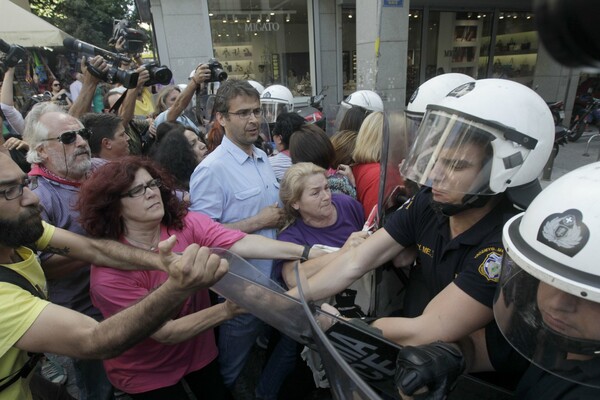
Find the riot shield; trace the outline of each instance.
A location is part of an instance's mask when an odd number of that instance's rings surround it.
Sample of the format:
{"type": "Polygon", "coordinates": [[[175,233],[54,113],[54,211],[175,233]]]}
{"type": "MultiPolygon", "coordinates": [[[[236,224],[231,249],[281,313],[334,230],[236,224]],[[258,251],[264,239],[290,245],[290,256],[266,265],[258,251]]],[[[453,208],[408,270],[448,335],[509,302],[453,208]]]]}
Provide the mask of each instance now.
{"type": "Polygon", "coordinates": [[[325,118],[325,122],[326,126],[325,131],[328,137],[332,137],[337,132],[341,119],[338,119],[338,113],[340,109],[340,104],[325,104],[323,112],[325,118]]]}
{"type": "MultiPolygon", "coordinates": [[[[386,216],[396,210],[407,199],[407,194],[404,181],[399,173],[399,165],[406,156],[408,149],[404,112],[396,111],[392,112],[385,112],[384,118],[382,147],[380,165],[380,176],[378,202],[377,227],[382,227],[386,221],[386,216]]],[[[408,279],[402,270],[398,269],[391,262],[383,265],[375,270],[375,280],[371,302],[375,316],[386,316],[402,308],[403,298],[403,289],[408,279]]]]}
{"type": "Polygon", "coordinates": [[[287,295],[282,287],[264,275],[245,260],[233,253],[226,250],[214,248],[210,250],[229,262],[229,271],[223,278],[213,285],[211,289],[220,295],[232,301],[260,319],[296,341],[305,345],[309,343],[308,339],[311,335],[309,323],[306,318],[301,304],[299,300],[287,295]]]}
{"type": "Polygon", "coordinates": [[[309,322],[315,347],[321,358],[333,394],[336,399],[382,399],[365,381],[380,389],[394,398],[399,398],[397,390],[393,383],[396,355],[399,347],[386,339],[371,332],[360,328],[314,307],[310,293],[310,287],[305,277],[296,265],[296,280],[298,284],[298,290],[306,318],[309,322]]]}

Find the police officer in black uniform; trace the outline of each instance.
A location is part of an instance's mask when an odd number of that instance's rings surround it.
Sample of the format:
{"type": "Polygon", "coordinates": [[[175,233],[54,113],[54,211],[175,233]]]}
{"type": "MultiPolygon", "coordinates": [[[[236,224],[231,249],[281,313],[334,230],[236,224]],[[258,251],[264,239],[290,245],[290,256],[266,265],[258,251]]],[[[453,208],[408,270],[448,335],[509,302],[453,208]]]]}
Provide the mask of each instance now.
{"type": "Polygon", "coordinates": [[[559,179],[542,192],[531,204],[527,211],[512,218],[504,227],[503,240],[506,252],[503,258],[501,276],[493,306],[496,324],[488,326],[484,342],[474,340],[461,343],[460,349],[441,343],[405,348],[398,355],[397,384],[403,393],[412,395],[420,388],[427,388],[427,395],[422,394],[422,398],[441,399],[461,370],[463,352],[470,371],[489,366],[498,369],[515,368],[516,352],[528,359],[531,363],[518,385],[515,395],[516,399],[600,399],[600,271],[597,260],[597,250],[600,246],[600,213],[597,205],[600,200],[600,163],[594,163],[578,169],[559,179]]]}
{"type": "Polygon", "coordinates": [[[517,213],[506,194],[517,187],[535,183],[550,154],[554,135],[553,120],[546,103],[532,89],[508,80],[489,79],[468,83],[455,89],[436,105],[430,105],[417,135],[417,140],[403,166],[403,176],[422,185],[423,189],[391,216],[385,226],[356,248],[341,255],[333,262],[313,276],[308,282],[313,298],[322,298],[339,292],[368,271],[390,260],[405,266],[416,254],[410,250],[416,248],[417,264],[410,273],[405,300],[406,307],[402,318],[381,318],[372,323],[388,338],[400,344],[423,344],[438,340],[456,341],[483,327],[493,319],[491,306],[502,259],[501,228],[507,218],[517,213]]]}

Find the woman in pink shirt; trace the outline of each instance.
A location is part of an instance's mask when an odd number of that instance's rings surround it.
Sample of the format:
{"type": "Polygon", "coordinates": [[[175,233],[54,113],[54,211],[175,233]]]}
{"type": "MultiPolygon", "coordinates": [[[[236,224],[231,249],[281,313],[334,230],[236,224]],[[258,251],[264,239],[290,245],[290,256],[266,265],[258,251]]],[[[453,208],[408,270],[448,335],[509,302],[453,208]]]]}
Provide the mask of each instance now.
{"type": "MultiPolygon", "coordinates": [[[[181,202],[174,194],[172,178],[151,161],[135,157],[127,157],[102,166],[82,185],[78,204],[82,225],[91,236],[117,239],[124,243],[151,251],[156,249],[158,242],[176,234],[177,242],[173,252],[182,251],[192,242],[203,246],[226,248],[244,257],[261,258],[300,258],[304,248],[298,245],[292,245],[225,228],[202,214],[187,211],[187,203],[181,202]]],[[[103,361],[108,377],[114,386],[135,398],[154,399],[188,399],[183,383],[184,379],[197,399],[226,399],[231,397],[222,381],[216,360],[218,353],[212,328],[240,313],[240,309],[228,301],[212,306],[208,290],[201,290],[187,300],[176,315],[149,338],[115,358],[103,361]]],[[[94,305],[107,317],[134,303],[162,284],[168,278],[164,271],[121,271],[102,266],[92,265],[90,291],[94,305]]]]}

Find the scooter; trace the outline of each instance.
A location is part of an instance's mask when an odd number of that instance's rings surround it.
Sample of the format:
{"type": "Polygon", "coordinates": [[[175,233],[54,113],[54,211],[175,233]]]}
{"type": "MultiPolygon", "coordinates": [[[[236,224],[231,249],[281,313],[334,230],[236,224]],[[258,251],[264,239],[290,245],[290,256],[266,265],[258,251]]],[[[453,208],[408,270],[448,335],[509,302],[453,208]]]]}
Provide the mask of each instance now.
{"type": "Polygon", "coordinates": [[[562,123],[565,115],[563,106],[564,106],[563,101],[558,101],[556,102],[547,102],[549,108],[552,114],[554,120],[555,126],[555,130],[554,149],[555,151],[554,156],[558,155],[559,146],[563,145],[567,143],[567,138],[569,138],[571,131],[565,127],[562,123]]]}
{"type": "Polygon", "coordinates": [[[326,95],[322,94],[328,87],[323,87],[319,93],[315,96],[310,97],[308,102],[304,104],[300,103],[295,105],[300,107],[296,112],[303,117],[309,124],[315,124],[321,128],[321,129],[325,129],[325,116],[323,113],[323,107],[322,103],[326,95]]]}
{"type": "Polygon", "coordinates": [[[587,126],[590,124],[598,124],[600,121],[600,99],[591,97],[585,108],[575,115],[571,124],[568,135],[568,141],[575,142],[580,138],[585,131],[587,126]]]}

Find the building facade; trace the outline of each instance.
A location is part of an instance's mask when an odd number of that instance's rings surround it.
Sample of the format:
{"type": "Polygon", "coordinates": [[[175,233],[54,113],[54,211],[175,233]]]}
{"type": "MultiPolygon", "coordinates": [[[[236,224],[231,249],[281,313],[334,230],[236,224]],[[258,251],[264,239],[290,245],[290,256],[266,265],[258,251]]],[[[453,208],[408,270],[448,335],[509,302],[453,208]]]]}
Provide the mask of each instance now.
{"type": "Polygon", "coordinates": [[[214,57],[220,61],[230,77],[253,79],[266,86],[276,83],[288,86],[296,96],[308,96],[323,92],[329,105],[337,103],[354,90],[371,89],[379,93],[390,110],[403,108],[413,90],[426,80],[441,72],[460,72],[479,78],[499,77],[516,81],[533,88],[547,101],[565,100],[567,105],[573,103],[579,75],[553,61],[539,42],[530,1],[514,0],[489,0],[485,2],[466,0],[290,0],[286,1],[252,0],[136,0],[142,20],[153,25],[155,47],[161,62],[170,66],[177,82],[185,82],[189,73],[198,63],[214,57]]]}

